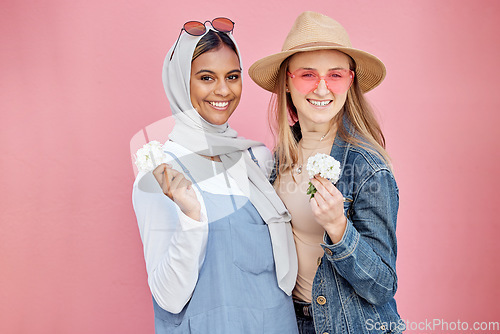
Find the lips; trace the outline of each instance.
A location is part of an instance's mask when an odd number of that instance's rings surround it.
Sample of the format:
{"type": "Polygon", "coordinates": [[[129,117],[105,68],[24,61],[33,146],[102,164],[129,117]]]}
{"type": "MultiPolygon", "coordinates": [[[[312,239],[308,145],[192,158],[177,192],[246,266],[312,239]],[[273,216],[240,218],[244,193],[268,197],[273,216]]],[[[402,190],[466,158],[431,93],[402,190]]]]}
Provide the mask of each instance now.
{"type": "Polygon", "coordinates": [[[307,99],[308,102],[314,106],[319,107],[323,107],[327,106],[333,102],[333,100],[317,100],[307,99]]]}
{"type": "Polygon", "coordinates": [[[229,105],[230,101],[206,101],[215,109],[220,110],[222,111],[227,109],[229,105]]]}

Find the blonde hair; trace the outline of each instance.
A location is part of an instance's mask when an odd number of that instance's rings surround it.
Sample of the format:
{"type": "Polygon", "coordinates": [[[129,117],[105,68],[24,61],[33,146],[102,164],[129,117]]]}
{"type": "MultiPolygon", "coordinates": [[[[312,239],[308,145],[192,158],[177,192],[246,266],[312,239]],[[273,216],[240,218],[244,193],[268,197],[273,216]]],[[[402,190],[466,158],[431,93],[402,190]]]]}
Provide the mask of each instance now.
{"type": "MultiPolygon", "coordinates": [[[[355,75],[354,81],[347,93],[346,103],[332,121],[332,126],[337,125],[337,134],[345,141],[355,146],[364,148],[375,154],[391,168],[389,156],[385,149],[385,140],[379,124],[371,107],[362,93],[355,75]],[[361,140],[352,135],[345,127],[343,121],[345,116],[351,123],[356,134],[362,138],[361,140]]],[[[274,152],[279,162],[276,172],[278,176],[298,163],[298,143],[301,135],[293,131],[291,126],[298,121],[297,111],[286,89],[288,64],[293,55],[283,61],[278,72],[276,83],[269,107],[269,122],[275,138],[275,145],[274,152]]],[[[355,71],[355,62],[348,56],[350,60],[350,68],[355,71]]]]}

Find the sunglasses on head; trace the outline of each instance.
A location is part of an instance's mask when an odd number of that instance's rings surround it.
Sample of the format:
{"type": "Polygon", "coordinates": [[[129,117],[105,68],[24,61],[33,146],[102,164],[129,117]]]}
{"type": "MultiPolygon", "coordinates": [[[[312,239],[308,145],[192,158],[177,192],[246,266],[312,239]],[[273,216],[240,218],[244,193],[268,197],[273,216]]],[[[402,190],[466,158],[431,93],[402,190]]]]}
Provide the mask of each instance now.
{"type": "Polygon", "coordinates": [[[352,70],[343,68],[331,70],[324,76],[319,75],[318,71],[310,69],[304,69],[300,68],[292,73],[287,70],[287,75],[290,77],[293,84],[296,89],[303,94],[306,94],[316,89],[321,80],[324,80],[327,87],[332,93],[339,94],[345,93],[350,87],[353,81],[355,73],[352,70]]]}
{"type": "Polygon", "coordinates": [[[223,17],[219,17],[209,21],[202,22],[196,21],[189,21],[184,24],[178,37],[171,55],[170,60],[171,60],[177,44],[182,33],[183,30],[190,35],[195,36],[200,36],[204,34],[207,30],[205,25],[207,22],[210,23],[215,30],[220,32],[229,33],[233,31],[234,27],[234,22],[227,18],[223,17]]]}

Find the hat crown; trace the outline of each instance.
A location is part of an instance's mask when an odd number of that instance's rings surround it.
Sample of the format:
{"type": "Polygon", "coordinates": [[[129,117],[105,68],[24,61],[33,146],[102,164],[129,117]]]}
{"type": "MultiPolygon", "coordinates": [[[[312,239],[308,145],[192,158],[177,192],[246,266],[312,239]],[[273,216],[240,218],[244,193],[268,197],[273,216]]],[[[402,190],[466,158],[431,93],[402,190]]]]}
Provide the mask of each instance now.
{"type": "Polygon", "coordinates": [[[342,25],[330,17],[314,12],[307,11],[301,14],[295,21],[283,44],[282,51],[286,51],[299,48],[302,46],[313,44],[336,44],[341,46],[352,47],[348,34],[342,25]]]}

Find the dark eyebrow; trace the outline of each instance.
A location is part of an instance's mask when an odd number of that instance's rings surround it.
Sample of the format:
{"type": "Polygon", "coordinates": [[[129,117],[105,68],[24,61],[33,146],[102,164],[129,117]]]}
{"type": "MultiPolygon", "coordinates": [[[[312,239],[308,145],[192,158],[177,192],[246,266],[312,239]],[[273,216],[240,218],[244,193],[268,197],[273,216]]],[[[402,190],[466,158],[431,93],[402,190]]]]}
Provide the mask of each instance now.
{"type": "Polygon", "coordinates": [[[215,74],[215,72],[208,70],[203,69],[194,74],[197,75],[201,73],[206,72],[211,74],[215,74]]]}
{"type": "MultiPolygon", "coordinates": [[[[216,74],[216,73],[210,70],[203,69],[194,74],[197,75],[201,73],[205,73],[204,72],[214,75],[216,74]]],[[[227,74],[237,73],[241,73],[241,69],[236,69],[229,71],[227,74]]]]}

